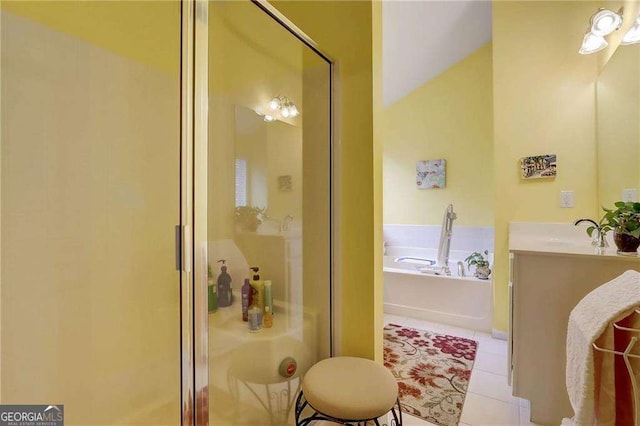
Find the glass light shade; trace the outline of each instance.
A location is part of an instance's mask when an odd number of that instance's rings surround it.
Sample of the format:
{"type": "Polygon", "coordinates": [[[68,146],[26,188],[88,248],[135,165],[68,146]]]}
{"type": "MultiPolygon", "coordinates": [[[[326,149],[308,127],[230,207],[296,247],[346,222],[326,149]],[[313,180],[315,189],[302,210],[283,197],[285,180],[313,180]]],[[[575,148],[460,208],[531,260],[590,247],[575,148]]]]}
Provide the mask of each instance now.
{"type": "Polygon", "coordinates": [[[638,43],[640,43],[640,18],[638,18],[634,24],[627,32],[624,36],[621,42],[622,45],[628,45],[638,43]]]}
{"type": "Polygon", "coordinates": [[[290,116],[290,112],[288,107],[285,106],[281,108],[280,112],[282,116],[282,117],[286,118],[290,116]]]}
{"type": "Polygon", "coordinates": [[[622,21],[622,16],[610,10],[604,9],[599,11],[592,17],[591,22],[591,32],[593,35],[602,37],[610,34],[616,30],[621,27],[622,21]]]}
{"type": "Polygon", "coordinates": [[[272,116],[267,114],[267,115],[264,116],[264,121],[267,122],[271,122],[275,121],[275,117],[272,116]]]}
{"type": "Polygon", "coordinates": [[[578,53],[585,55],[597,52],[603,49],[608,46],[608,42],[601,36],[597,36],[591,33],[587,33],[584,38],[580,49],[578,53]]]}
{"type": "Polygon", "coordinates": [[[269,103],[269,108],[273,110],[277,110],[280,106],[280,100],[276,97],[274,97],[269,103]]]}
{"type": "Polygon", "coordinates": [[[290,115],[293,117],[295,117],[299,115],[299,112],[296,106],[292,104],[289,109],[290,115]]]}

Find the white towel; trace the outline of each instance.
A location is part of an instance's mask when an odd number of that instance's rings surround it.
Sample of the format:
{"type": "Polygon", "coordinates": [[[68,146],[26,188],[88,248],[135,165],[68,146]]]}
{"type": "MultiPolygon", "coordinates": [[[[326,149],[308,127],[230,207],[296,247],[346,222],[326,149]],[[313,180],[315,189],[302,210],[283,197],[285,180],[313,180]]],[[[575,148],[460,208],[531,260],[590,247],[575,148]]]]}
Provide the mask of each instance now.
{"type": "MultiPolygon", "coordinates": [[[[597,369],[594,363],[593,343],[602,336],[607,341],[612,340],[612,336],[602,335],[613,332],[608,325],[629,315],[635,307],[640,306],[640,273],[636,271],[627,271],[620,276],[594,290],[582,299],[571,312],[568,325],[567,346],[566,384],[570,401],[575,413],[572,421],[577,425],[586,426],[593,425],[614,424],[615,420],[615,404],[612,412],[610,407],[602,406],[612,401],[602,399],[602,389],[598,389],[599,399],[598,408],[595,404],[596,392],[595,385],[597,369]],[[613,412],[613,419],[597,419],[595,415],[596,409],[606,411],[606,418],[613,412]]],[[[613,390],[605,388],[606,393],[613,390]]],[[[603,377],[598,377],[599,383],[603,377]]]]}

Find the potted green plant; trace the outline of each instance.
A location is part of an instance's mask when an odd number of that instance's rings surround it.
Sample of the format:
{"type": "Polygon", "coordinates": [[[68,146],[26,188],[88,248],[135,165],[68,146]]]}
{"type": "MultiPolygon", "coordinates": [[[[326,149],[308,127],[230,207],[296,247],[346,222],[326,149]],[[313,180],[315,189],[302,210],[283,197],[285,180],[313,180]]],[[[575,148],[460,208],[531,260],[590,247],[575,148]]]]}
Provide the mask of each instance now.
{"type": "Polygon", "coordinates": [[[236,219],[241,228],[248,231],[255,232],[260,224],[262,223],[263,215],[265,208],[256,207],[252,206],[240,206],[235,208],[235,213],[236,219]]]}
{"type": "Polygon", "coordinates": [[[474,252],[465,259],[468,268],[470,271],[471,266],[475,266],[475,271],[474,276],[477,278],[487,280],[491,273],[491,269],[489,268],[488,251],[487,249],[482,253],[478,252],[474,252]]]}
{"type": "Polygon", "coordinates": [[[598,227],[592,226],[586,229],[590,237],[597,228],[602,235],[611,230],[614,230],[614,241],[618,249],[618,254],[637,255],[637,250],[640,245],[640,203],[636,202],[629,202],[619,201],[614,203],[615,209],[602,208],[605,212],[599,223],[598,227]]]}

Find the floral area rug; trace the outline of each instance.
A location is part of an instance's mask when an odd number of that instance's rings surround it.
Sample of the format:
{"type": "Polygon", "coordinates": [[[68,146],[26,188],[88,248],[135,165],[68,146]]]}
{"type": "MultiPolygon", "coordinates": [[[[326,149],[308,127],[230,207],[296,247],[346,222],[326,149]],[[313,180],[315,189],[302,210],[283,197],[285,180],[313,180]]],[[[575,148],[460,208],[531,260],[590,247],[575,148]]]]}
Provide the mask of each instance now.
{"type": "Polygon", "coordinates": [[[459,422],[477,350],[477,342],[469,339],[399,326],[394,324],[388,324],[384,329],[384,364],[393,374],[398,382],[400,403],[403,412],[442,426],[456,426],[459,422]]]}

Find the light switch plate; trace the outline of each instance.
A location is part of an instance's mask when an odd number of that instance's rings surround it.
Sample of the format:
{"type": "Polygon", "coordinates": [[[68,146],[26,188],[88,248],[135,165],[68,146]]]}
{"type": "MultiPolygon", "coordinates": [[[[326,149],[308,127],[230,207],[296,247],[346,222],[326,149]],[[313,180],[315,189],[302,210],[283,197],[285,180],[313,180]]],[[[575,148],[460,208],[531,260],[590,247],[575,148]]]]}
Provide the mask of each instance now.
{"type": "Polygon", "coordinates": [[[571,191],[566,190],[568,191],[561,191],[560,194],[560,207],[565,208],[570,208],[574,207],[574,193],[575,192],[571,191]]]}
{"type": "Polygon", "coordinates": [[[638,200],[638,192],[637,188],[627,188],[622,190],[622,200],[625,202],[637,202],[638,200]]]}

